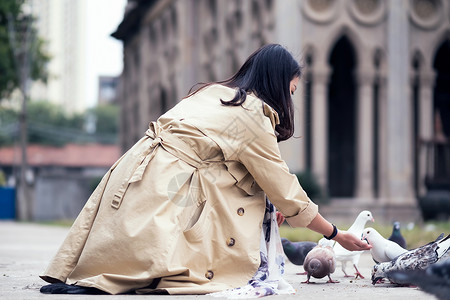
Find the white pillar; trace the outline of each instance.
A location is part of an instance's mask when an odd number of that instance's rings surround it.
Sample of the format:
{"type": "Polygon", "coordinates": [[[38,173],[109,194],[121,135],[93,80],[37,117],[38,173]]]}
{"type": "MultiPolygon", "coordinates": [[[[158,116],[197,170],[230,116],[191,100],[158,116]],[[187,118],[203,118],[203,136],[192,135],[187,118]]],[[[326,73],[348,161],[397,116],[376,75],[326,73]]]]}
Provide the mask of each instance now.
{"type": "Polygon", "coordinates": [[[369,200],[373,198],[374,193],[373,188],[373,170],[372,166],[373,162],[373,95],[373,75],[366,72],[361,72],[358,77],[358,100],[357,104],[358,110],[357,121],[358,119],[357,128],[357,166],[356,189],[356,194],[358,198],[369,200]]]}
{"type": "MultiPolygon", "coordinates": [[[[301,47],[301,15],[298,8],[299,4],[299,0],[284,0],[273,2],[276,24],[274,38],[274,42],[278,43],[286,47],[293,55],[296,60],[300,59],[301,47]],[[293,36],[291,33],[297,33],[293,36]]],[[[300,82],[297,90],[293,97],[295,118],[294,123],[295,128],[294,137],[303,137],[301,138],[292,138],[285,142],[280,143],[280,150],[282,155],[292,172],[297,172],[305,169],[305,135],[304,105],[303,96],[304,92],[302,89],[303,85],[300,82]]]]}
{"type": "Polygon", "coordinates": [[[316,175],[320,185],[325,189],[327,189],[328,179],[328,133],[327,94],[330,69],[324,67],[317,70],[314,70],[312,76],[313,85],[312,90],[312,163],[313,173],[316,175]]]}
{"type": "MultiPolygon", "coordinates": [[[[428,70],[420,73],[419,78],[420,91],[419,98],[419,112],[420,116],[419,118],[420,122],[419,127],[419,141],[430,141],[433,137],[433,86],[435,78],[434,71],[428,70]]],[[[426,167],[426,161],[427,149],[420,143],[418,148],[419,154],[419,195],[423,196],[426,191],[425,185],[426,167]]]]}
{"type": "Polygon", "coordinates": [[[410,66],[409,51],[409,39],[408,1],[404,0],[398,1],[388,1],[389,5],[388,28],[388,78],[389,82],[388,89],[387,114],[387,175],[388,195],[390,204],[412,204],[416,201],[413,198],[413,189],[412,170],[413,166],[412,159],[411,109],[409,71],[410,66]]]}
{"type": "Polygon", "coordinates": [[[384,72],[380,74],[379,89],[379,99],[378,103],[379,115],[379,144],[378,148],[379,154],[379,172],[378,176],[379,188],[379,195],[381,202],[385,202],[387,198],[388,192],[388,183],[387,185],[388,177],[387,152],[388,147],[387,138],[387,78],[384,72]]]}
{"type": "Polygon", "coordinates": [[[190,88],[199,81],[199,71],[200,67],[199,54],[199,38],[198,34],[200,21],[198,17],[199,3],[194,0],[176,1],[179,25],[178,30],[179,40],[178,49],[180,49],[179,64],[177,70],[179,78],[181,78],[180,83],[181,83],[177,91],[177,95],[186,95],[190,88]]]}

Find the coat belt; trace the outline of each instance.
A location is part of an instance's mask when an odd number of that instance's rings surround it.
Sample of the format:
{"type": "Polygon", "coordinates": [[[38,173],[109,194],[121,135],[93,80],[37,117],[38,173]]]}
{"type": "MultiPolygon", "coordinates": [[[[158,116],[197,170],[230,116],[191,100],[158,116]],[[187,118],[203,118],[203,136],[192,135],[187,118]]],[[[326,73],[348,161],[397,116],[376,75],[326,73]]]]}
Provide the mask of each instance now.
{"type": "MultiPolygon", "coordinates": [[[[151,140],[150,146],[140,153],[135,166],[131,168],[130,173],[124,175],[129,178],[126,178],[112,199],[111,206],[116,209],[120,207],[123,197],[130,183],[141,181],[147,166],[154,156],[156,152],[155,149],[159,146],[176,157],[190,165],[195,169],[194,173],[195,177],[199,176],[197,171],[198,169],[214,162],[203,161],[192,148],[183,141],[170,132],[162,130],[160,126],[155,122],[151,122],[148,129],[145,134],[146,135],[141,141],[145,143],[145,140],[151,140]]],[[[199,206],[205,199],[199,199],[199,206]]],[[[199,180],[199,178],[195,178],[195,180],[199,180]]]]}
{"type": "MultiPolygon", "coordinates": [[[[111,203],[111,206],[116,209],[120,207],[123,197],[130,183],[141,181],[147,166],[157,152],[154,150],[160,146],[165,150],[176,157],[190,165],[195,169],[191,177],[192,181],[196,182],[197,185],[201,185],[201,179],[198,170],[213,163],[224,163],[229,173],[236,181],[236,186],[243,190],[249,195],[253,195],[261,190],[247,170],[243,165],[236,161],[203,161],[191,147],[178,137],[168,131],[162,130],[160,126],[155,122],[151,122],[141,142],[145,143],[151,141],[148,147],[140,153],[135,166],[131,168],[130,172],[124,175],[126,177],[119,189],[115,194],[111,203]]],[[[198,199],[196,204],[201,205],[206,199],[202,190],[202,196],[198,199]]]]}
{"type": "Polygon", "coordinates": [[[156,122],[151,122],[148,129],[145,134],[153,140],[151,146],[153,148],[159,145],[161,146],[168,152],[187,163],[193,167],[197,169],[212,162],[203,161],[193,149],[192,151],[192,147],[187,144],[182,140],[173,134],[167,131],[161,130],[156,122]]]}

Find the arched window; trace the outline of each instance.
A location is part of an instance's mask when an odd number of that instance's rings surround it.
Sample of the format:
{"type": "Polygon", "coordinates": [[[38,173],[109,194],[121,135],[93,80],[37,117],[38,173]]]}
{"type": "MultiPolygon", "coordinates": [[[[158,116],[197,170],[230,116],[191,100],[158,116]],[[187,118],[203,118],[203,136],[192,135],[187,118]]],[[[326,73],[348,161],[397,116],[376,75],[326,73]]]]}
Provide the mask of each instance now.
{"type": "Polygon", "coordinates": [[[431,188],[430,184],[432,183],[434,188],[436,187],[450,189],[450,83],[450,39],[445,40],[437,50],[434,60],[433,65],[436,72],[436,76],[434,88],[434,162],[434,168],[433,181],[429,183],[428,187],[431,188]]]}
{"type": "Polygon", "coordinates": [[[305,66],[305,73],[303,74],[304,86],[304,91],[303,91],[305,102],[304,100],[305,106],[304,113],[305,121],[304,119],[305,129],[305,154],[306,170],[312,171],[312,134],[312,114],[313,92],[312,88],[313,86],[313,77],[312,73],[313,67],[313,51],[312,49],[307,52],[304,60],[306,65],[305,66]]]}
{"type": "Polygon", "coordinates": [[[339,197],[346,198],[354,196],[356,167],[356,93],[356,85],[355,74],[356,64],[355,51],[349,39],[344,34],[336,43],[332,51],[328,61],[332,71],[328,91],[328,181],[329,193],[331,197],[339,197]]]}

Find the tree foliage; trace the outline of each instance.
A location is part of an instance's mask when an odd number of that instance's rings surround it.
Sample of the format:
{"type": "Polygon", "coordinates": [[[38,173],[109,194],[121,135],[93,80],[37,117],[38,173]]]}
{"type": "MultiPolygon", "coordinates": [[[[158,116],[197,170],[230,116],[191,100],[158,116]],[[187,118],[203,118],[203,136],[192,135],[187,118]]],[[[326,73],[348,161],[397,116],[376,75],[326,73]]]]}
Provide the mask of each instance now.
{"type": "MultiPolygon", "coordinates": [[[[117,105],[102,105],[95,108],[91,109],[84,113],[69,114],[65,113],[61,106],[49,102],[41,101],[31,101],[28,105],[27,122],[28,120],[28,140],[30,144],[42,144],[60,146],[69,143],[101,143],[112,144],[117,142],[118,126],[118,115],[119,111],[117,105]],[[86,129],[86,125],[89,119],[94,120],[95,124],[95,132],[89,132],[86,129]]],[[[0,106],[0,146],[11,145],[18,140],[20,111],[0,106]]]]}
{"type": "Polygon", "coordinates": [[[41,80],[46,82],[48,75],[46,66],[50,59],[50,57],[44,50],[45,43],[43,39],[39,38],[34,24],[36,20],[30,13],[24,13],[23,9],[25,0],[2,0],[0,3],[0,100],[8,98],[15,89],[19,87],[20,83],[20,66],[26,54],[30,60],[30,78],[33,80],[41,80]],[[12,44],[9,28],[13,28],[13,32],[16,39],[16,43],[12,44]],[[30,31],[26,34],[27,27],[30,31]],[[13,54],[16,50],[17,57],[13,54]],[[24,40],[27,39],[28,43],[24,40]]]}
{"type": "Polygon", "coordinates": [[[10,108],[0,106],[0,146],[5,145],[10,145],[13,143],[18,131],[18,120],[19,116],[18,112],[10,108]]]}
{"type": "Polygon", "coordinates": [[[119,109],[117,105],[107,104],[103,104],[91,109],[87,112],[95,116],[96,122],[96,134],[117,134],[119,127],[119,109]]]}

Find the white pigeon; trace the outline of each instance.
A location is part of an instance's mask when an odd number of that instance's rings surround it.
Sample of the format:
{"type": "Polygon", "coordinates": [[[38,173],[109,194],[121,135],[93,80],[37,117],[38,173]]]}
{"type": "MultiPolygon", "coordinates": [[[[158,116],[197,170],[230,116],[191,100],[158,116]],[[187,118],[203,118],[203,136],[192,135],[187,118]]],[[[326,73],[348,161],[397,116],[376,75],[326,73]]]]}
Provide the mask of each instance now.
{"type": "Polygon", "coordinates": [[[385,238],[373,228],[368,228],[364,229],[361,240],[366,240],[372,247],[370,251],[373,259],[377,264],[382,262],[386,262],[390,261],[394,259],[400,255],[408,251],[408,250],[403,248],[396,243],[385,238]]]}
{"type": "Polygon", "coordinates": [[[374,266],[372,272],[372,284],[376,284],[383,278],[388,278],[392,283],[403,284],[409,284],[405,280],[397,281],[395,277],[391,275],[399,271],[403,271],[424,270],[441,259],[450,248],[450,234],[446,238],[436,241],[431,242],[423,246],[406,252],[397,257],[396,259],[389,262],[383,262],[374,266]]]}
{"type": "MultiPolygon", "coordinates": [[[[351,262],[356,271],[356,278],[360,277],[364,278],[357,268],[358,263],[361,255],[364,251],[350,251],[342,247],[339,243],[335,243],[334,247],[333,247],[337,261],[341,262],[341,268],[346,277],[353,277],[346,273],[345,269],[347,262],[351,262]]],[[[359,240],[365,227],[367,221],[375,222],[370,211],[364,210],[358,215],[354,222],[347,231],[348,232],[354,234],[359,240]]]]}

